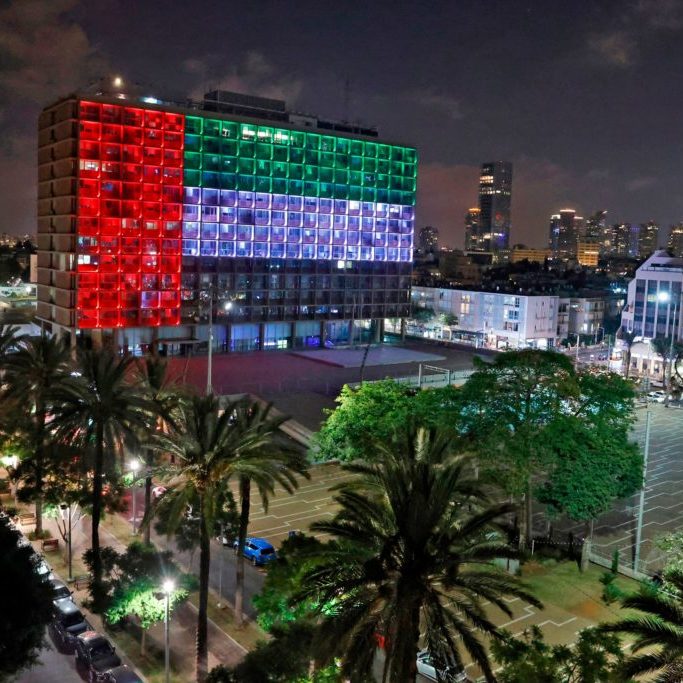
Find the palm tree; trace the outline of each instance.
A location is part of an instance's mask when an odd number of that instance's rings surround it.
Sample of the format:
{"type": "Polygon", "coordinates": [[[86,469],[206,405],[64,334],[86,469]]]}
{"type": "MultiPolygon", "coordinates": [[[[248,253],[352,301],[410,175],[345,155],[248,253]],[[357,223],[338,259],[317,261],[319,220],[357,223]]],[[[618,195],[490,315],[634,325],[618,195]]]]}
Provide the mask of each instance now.
{"type": "Polygon", "coordinates": [[[635,676],[657,674],[656,683],[679,683],[683,678],[683,597],[683,570],[677,569],[667,572],[666,581],[675,589],[676,593],[667,593],[649,588],[642,589],[640,593],[621,599],[622,607],[643,612],[642,616],[629,617],[613,623],[601,624],[599,628],[604,632],[621,633],[635,639],[631,646],[632,656],[628,657],[620,668],[625,680],[635,676]]]}
{"type": "Polygon", "coordinates": [[[54,457],[54,435],[49,423],[53,413],[53,401],[55,393],[69,375],[70,352],[67,346],[57,337],[42,336],[25,338],[19,343],[17,351],[8,356],[6,363],[7,398],[22,403],[22,409],[30,414],[30,425],[25,436],[28,454],[20,463],[15,474],[16,479],[23,482],[34,501],[36,522],[35,530],[38,537],[42,534],[42,510],[44,499],[44,479],[54,457]]]}
{"type": "MultiPolygon", "coordinates": [[[[149,417],[151,423],[146,431],[152,435],[167,433],[173,424],[174,414],[177,410],[182,397],[180,385],[176,379],[169,376],[167,361],[159,356],[151,355],[138,365],[138,377],[141,388],[150,405],[152,412],[149,417]]],[[[145,480],[144,503],[146,511],[151,508],[152,468],[155,463],[155,450],[152,443],[147,443],[144,449],[145,480]]],[[[143,528],[143,539],[145,544],[149,545],[151,540],[151,525],[145,524],[143,528]]]]}
{"type": "Polygon", "coordinates": [[[0,359],[4,359],[15,349],[17,344],[25,337],[19,334],[19,327],[10,325],[0,325],[0,359]]]}
{"type": "Polygon", "coordinates": [[[123,458],[125,449],[134,449],[138,442],[138,436],[147,424],[150,407],[138,384],[132,381],[132,357],[120,356],[108,347],[100,349],[80,351],[77,360],[77,370],[61,385],[55,395],[57,407],[55,422],[58,436],[63,440],[79,444],[85,449],[92,449],[93,454],[92,517],[92,533],[91,542],[93,579],[91,583],[91,595],[95,609],[101,607],[102,591],[102,563],[100,553],[99,526],[102,511],[103,495],[103,477],[105,470],[114,471],[116,454],[123,458]],[[105,462],[105,452],[109,458],[105,462]]]}
{"type": "Polygon", "coordinates": [[[480,634],[496,637],[496,626],[484,612],[484,600],[511,614],[503,596],[516,596],[538,607],[540,603],[524,589],[517,579],[491,566],[495,558],[517,557],[517,551],[501,541],[496,521],[515,509],[511,504],[489,504],[481,485],[474,477],[470,459],[453,455],[452,443],[444,433],[409,426],[393,443],[376,445],[377,457],[373,463],[357,462],[343,466],[355,478],[336,487],[335,501],[341,508],[332,520],[316,522],[311,529],[330,535],[334,539],[321,550],[305,573],[295,602],[310,600],[318,605],[319,627],[317,646],[321,662],[340,655],[344,675],[354,680],[369,680],[375,653],[374,635],[381,632],[386,637],[384,677],[395,683],[414,682],[416,674],[416,656],[422,639],[436,662],[463,668],[461,644],[489,681],[495,680],[480,634]]]}
{"type": "MultiPolygon", "coordinates": [[[[278,470],[282,461],[263,457],[271,440],[272,419],[268,418],[268,410],[248,401],[239,401],[227,404],[223,409],[217,397],[210,395],[204,397],[194,396],[181,403],[170,433],[158,437],[159,448],[175,459],[166,468],[168,488],[155,510],[168,516],[167,533],[172,534],[182,522],[189,504],[197,500],[200,532],[199,583],[199,601],[196,640],[196,669],[197,681],[203,681],[207,673],[207,632],[210,550],[210,541],[217,513],[216,502],[231,477],[237,476],[248,481],[254,480],[263,493],[272,493],[272,486],[266,478],[283,485],[294,486],[292,474],[285,468],[278,470]]],[[[248,521],[248,496],[246,515],[248,521]]]]}
{"type": "Polygon", "coordinates": [[[234,441],[236,448],[233,456],[237,458],[234,471],[238,475],[240,508],[236,570],[235,619],[237,628],[243,626],[244,570],[244,559],[243,550],[249,523],[251,504],[251,487],[253,483],[258,490],[264,510],[267,511],[270,497],[275,494],[275,487],[279,485],[290,495],[298,487],[297,474],[309,478],[307,470],[308,464],[305,454],[300,450],[290,447],[278,433],[280,427],[289,417],[271,415],[272,405],[246,400],[232,405],[233,425],[240,437],[234,441]]]}
{"type": "Polygon", "coordinates": [[[628,379],[630,373],[631,357],[632,348],[636,336],[637,336],[635,331],[630,331],[623,326],[620,330],[620,337],[626,349],[624,357],[625,365],[625,371],[624,376],[628,379]]]}

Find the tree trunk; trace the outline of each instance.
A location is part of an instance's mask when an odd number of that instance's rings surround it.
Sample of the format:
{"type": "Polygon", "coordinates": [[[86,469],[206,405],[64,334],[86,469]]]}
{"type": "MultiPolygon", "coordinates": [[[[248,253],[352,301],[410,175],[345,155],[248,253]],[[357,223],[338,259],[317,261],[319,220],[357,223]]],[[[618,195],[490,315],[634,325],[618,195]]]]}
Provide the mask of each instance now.
{"type": "Polygon", "coordinates": [[[403,593],[407,598],[404,605],[399,608],[395,625],[390,635],[385,655],[390,658],[389,667],[389,682],[394,683],[415,683],[417,672],[417,654],[419,647],[420,608],[419,598],[415,598],[415,591],[406,587],[398,593],[403,593]]]}
{"type": "Polygon", "coordinates": [[[96,428],[95,458],[92,503],[91,540],[92,558],[93,556],[92,571],[91,595],[93,602],[93,608],[96,612],[101,608],[102,588],[102,564],[100,552],[99,526],[100,522],[102,505],[102,480],[104,465],[104,430],[102,422],[98,420],[96,428]]]}
{"type": "Polygon", "coordinates": [[[631,353],[630,348],[626,351],[625,358],[626,363],[625,374],[625,378],[627,379],[629,378],[630,370],[631,353]]]}
{"type": "Polygon", "coordinates": [[[143,542],[147,545],[151,545],[151,518],[148,517],[148,513],[151,507],[152,476],[151,477],[150,469],[152,462],[152,454],[151,449],[148,449],[146,461],[147,471],[145,482],[144,502],[145,508],[145,517],[147,517],[148,521],[144,526],[143,537],[143,542]]]}
{"type": "Polygon", "coordinates": [[[34,512],[36,520],[35,527],[35,534],[37,539],[41,538],[43,532],[42,515],[42,497],[37,495],[35,502],[35,510],[34,512]]]}
{"type": "Polygon", "coordinates": [[[525,497],[526,519],[526,536],[525,540],[527,549],[531,547],[531,543],[533,536],[533,511],[532,506],[531,483],[530,478],[527,482],[525,497]]]}
{"type": "Polygon", "coordinates": [[[200,496],[200,548],[199,571],[199,599],[196,636],[196,683],[203,683],[208,673],[208,609],[210,557],[210,538],[205,519],[204,509],[205,501],[200,496]]]}
{"type": "Polygon", "coordinates": [[[244,624],[243,613],[244,589],[244,557],[243,550],[248,528],[250,513],[250,505],[251,483],[250,479],[246,477],[241,477],[239,484],[241,506],[239,523],[237,556],[236,559],[236,580],[235,603],[235,624],[237,628],[242,628],[244,624]]]}
{"type": "Polygon", "coordinates": [[[146,653],[146,641],[147,629],[141,627],[141,642],[140,653],[143,657],[146,653]]]}

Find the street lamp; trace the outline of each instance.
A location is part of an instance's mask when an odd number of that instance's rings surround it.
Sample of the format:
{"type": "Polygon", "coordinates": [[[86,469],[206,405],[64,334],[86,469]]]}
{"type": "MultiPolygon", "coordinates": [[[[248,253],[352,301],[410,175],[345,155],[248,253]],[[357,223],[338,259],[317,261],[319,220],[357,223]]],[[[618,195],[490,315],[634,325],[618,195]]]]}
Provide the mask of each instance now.
{"type": "Polygon", "coordinates": [[[639,572],[641,542],[642,540],[642,533],[645,499],[645,492],[650,443],[651,419],[652,414],[650,410],[647,410],[646,415],[645,439],[643,461],[643,479],[639,496],[639,504],[637,518],[636,528],[635,549],[633,559],[634,564],[633,568],[635,572],[639,572]]]}
{"type": "Polygon", "coordinates": [[[68,583],[73,582],[72,567],[72,525],[71,514],[72,516],[71,504],[61,503],[59,506],[62,519],[67,525],[67,537],[68,559],[68,583]]]}
{"type": "Polygon", "coordinates": [[[136,535],[137,531],[136,525],[137,521],[137,506],[136,501],[137,497],[136,493],[137,477],[137,473],[141,466],[139,461],[136,459],[131,462],[130,467],[133,474],[132,491],[132,525],[133,535],[136,535]]]}
{"type": "MultiPolygon", "coordinates": [[[[668,374],[665,392],[665,406],[668,407],[669,403],[669,394],[671,389],[672,366],[674,357],[673,354],[674,342],[676,330],[676,319],[678,304],[678,300],[674,301],[673,315],[671,325],[671,331],[667,374],[668,374]]],[[[672,298],[668,291],[659,291],[657,297],[660,302],[669,302],[672,298]]],[[[667,333],[668,331],[668,324],[667,326],[667,333]]]]}
{"type": "Polygon", "coordinates": [[[163,584],[162,589],[165,596],[165,679],[165,683],[169,683],[170,679],[170,649],[169,644],[170,640],[169,636],[170,610],[170,599],[171,595],[175,589],[174,581],[170,579],[166,579],[163,584]]]}

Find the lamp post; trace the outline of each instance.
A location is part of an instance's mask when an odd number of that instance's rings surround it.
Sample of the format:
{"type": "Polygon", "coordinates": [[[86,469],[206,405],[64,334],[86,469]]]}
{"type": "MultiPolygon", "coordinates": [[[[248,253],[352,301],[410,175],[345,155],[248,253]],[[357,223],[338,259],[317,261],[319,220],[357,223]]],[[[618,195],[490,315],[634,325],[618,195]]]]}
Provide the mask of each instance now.
{"type": "Polygon", "coordinates": [[[165,629],[164,633],[165,647],[165,683],[169,683],[170,679],[170,597],[176,587],[172,579],[166,579],[163,584],[163,592],[165,596],[165,617],[164,621],[165,629]]]}
{"type": "Polygon", "coordinates": [[[647,409],[646,416],[646,422],[645,439],[643,461],[643,480],[640,493],[637,520],[635,545],[634,560],[634,564],[633,568],[637,573],[640,560],[640,552],[645,500],[645,491],[649,453],[651,420],[651,411],[647,409]]]}
{"type": "Polygon", "coordinates": [[[67,527],[67,538],[68,560],[68,583],[73,583],[72,566],[72,521],[71,517],[72,515],[71,504],[61,503],[59,507],[62,518],[68,526],[67,527]]]}
{"type": "Polygon", "coordinates": [[[222,586],[223,566],[224,544],[225,532],[223,523],[221,523],[220,526],[219,553],[219,599],[217,605],[218,608],[222,608],[223,606],[221,602],[222,598],[222,586]]]}
{"type": "Polygon", "coordinates": [[[137,532],[137,502],[136,504],[137,473],[140,468],[140,462],[136,459],[131,462],[130,467],[133,474],[133,479],[131,491],[132,491],[132,530],[134,536],[137,532]]]}

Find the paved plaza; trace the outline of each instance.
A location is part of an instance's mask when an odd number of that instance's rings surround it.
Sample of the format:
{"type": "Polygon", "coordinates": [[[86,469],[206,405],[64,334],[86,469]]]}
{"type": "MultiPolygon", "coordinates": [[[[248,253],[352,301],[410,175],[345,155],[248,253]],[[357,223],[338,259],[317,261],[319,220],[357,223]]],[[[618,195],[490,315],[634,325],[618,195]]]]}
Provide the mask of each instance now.
{"type": "MultiPolygon", "coordinates": [[[[360,381],[359,367],[342,367],[325,363],[288,351],[266,351],[241,354],[216,354],[213,358],[213,387],[215,393],[226,395],[249,393],[274,403],[278,409],[311,430],[317,431],[325,415],[322,409],[335,407],[335,400],[344,384],[360,381]]],[[[399,363],[371,365],[365,368],[364,377],[368,381],[417,375],[420,363],[429,362],[449,370],[468,370],[472,368],[472,360],[475,355],[487,355],[483,352],[412,341],[398,346],[386,346],[388,357],[399,358],[396,352],[406,351],[399,363]],[[441,360],[425,361],[421,353],[441,360]]],[[[201,391],[205,390],[207,361],[206,355],[185,358],[175,357],[171,360],[173,372],[201,391]]],[[[350,353],[363,354],[362,348],[350,353]]],[[[324,349],[313,353],[325,353],[324,349]]]]}
{"type": "Polygon", "coordinates": [[[293,352],[293,355],[339,367],[354,368],[360,368],[365,357],[365,367],[392,365],[399,365],[409,363],[433,363],[446,360],[445,356],[402,347],[384,345],[371,347],[366,353],[366,348],[359,347],[351,349],[323,349],[312,351],[293,352]]]}
{"type": "MultiPolygon", "coordinates": [[[[663,404],[652,403],[647,406],[642,405],[637,408],[637,421],[634,427],[634,437],[642,449],[645,441],[645,425],[647,409],[652,413],[650,449],[646,480],[641,553],[641,570],[651,574],[662,568],[663,553],[655,546],[654,539],[667,533],[683,529],[683,408],[676,406],[665,408],[663,404]]],[[[628,566],[633,563],[637,516],[639,505],[639,493],[630,498],[619,502],[612,511],[599,518],[595,525],[592,551],[607,561],[611,561],[615,550],[619,551],[621,565],[628,566]]],[[[569,528],[582,537],[585,533],[585,525],[574,525],[569,528]]]]}

